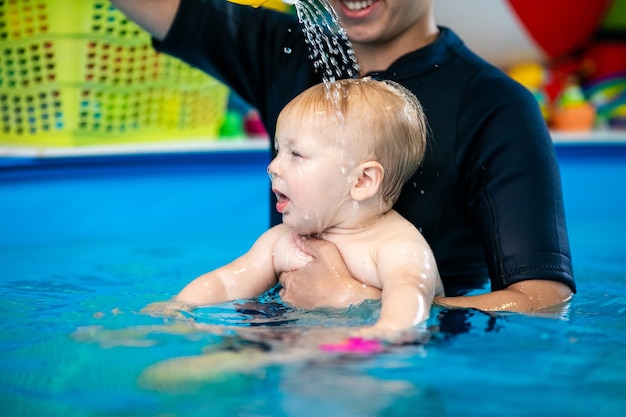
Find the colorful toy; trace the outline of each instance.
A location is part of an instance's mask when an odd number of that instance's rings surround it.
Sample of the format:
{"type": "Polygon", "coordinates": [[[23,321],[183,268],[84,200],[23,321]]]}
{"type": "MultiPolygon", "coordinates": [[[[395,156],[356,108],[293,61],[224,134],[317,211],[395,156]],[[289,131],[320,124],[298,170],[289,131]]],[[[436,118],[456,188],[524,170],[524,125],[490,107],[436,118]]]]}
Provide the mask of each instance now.
{"type": "Polygon", "coordinates": [[[269,135],[265,128],[258,112],[253,109],[246,114],[243,119],[243,129],[245,133],[248,137],[255,138],[267,138],[269,135]]]}
{"type": "Polygon", "coordinates": [[[296,0],[241,0],[227,0],[233,3],[249,6],[256,8],[263,6],[264,7],[280,11],[287,11],[291,5],[295,4],[296,0]]]}
{"type": "Polygon", "coordinates": [[[594,125],[596,112],[594,106],[589,103],[585,98],[581,88],[577,83],[571,81],[569,85],[564,89],[555,107],[552,118],[552,128],[556,130],[565,131],[588,131],[592,129],[594,125]]]}
{"type": "Polygon", "coordinates": [[[596,109],[599,124],[604,127],[622,129],[626,128],[626,72],[624,75],[612,77],[586,85],[585,91],[590,101],[596,109]]]}
{"type": "Polygon", "coordinates": [[[367,355],[384,352],[384,345],[379,340],[370,340],[357,337],[347,338],[343,343],[329,344],[323,344],[318,347],[323,351],[333,353],[353,353],[367,355]]]}
{"type": "Polygon", "coordinates": [[[509,76],[523,85],[531,91],[539,104],[544,120],[548,121],[551,115],[550,108],[550,101],[544,88],[545,83],[548,77],[548,71],[539,63],[530,61],[526,61],[517,64],[509,68],[507,72],[509,76]]]}
{"type": "Polygon", "coordinates": [[[220,138],[240,138],[245,137],[245,134],[243,126],[243,120],[242,116],[239,112],[235,111],[228,110],[225,115],[224,120],[220,129],[219,134],[220,138]]]}
{"type": "Polygon", "coordinates": [[[626,39],[624,35],[626,31],[626,0],[613,0],[599,29],[595,40],[585,48],[582,58],[583,66],[586,71],[583,81],[583,90],[587,98],[596,107],[597,125],[601,128],[626,129],[626,39]]]}

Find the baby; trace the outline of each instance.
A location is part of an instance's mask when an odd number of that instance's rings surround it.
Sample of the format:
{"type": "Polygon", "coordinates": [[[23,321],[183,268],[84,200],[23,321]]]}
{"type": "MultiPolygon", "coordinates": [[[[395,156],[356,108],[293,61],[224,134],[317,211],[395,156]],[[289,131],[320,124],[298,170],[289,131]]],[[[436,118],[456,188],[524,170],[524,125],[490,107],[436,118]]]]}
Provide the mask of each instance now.
{"type": "Polygon", "coordinates": [[[418,168],[425,150],[427,127],[421,105],[409,91],[396,83],[365,78],[344,80],[316,85],[297,96],[282,110],[277,121],[276,140],[277,155],[268,166],[273,191],[277,197],[276,210],[282,214],[283,223],[270,229],[259,238],[248,252],[232,262],[193,280],[174,298],[174,302],[196,306],[257,297],[276,285],[281,272],[299,269],[313,259],[302,247],[302,240],[314,237],[332,242],[338,249],[352,275],[362,283],[382,290],[380,317],[373,326],[355,329],[353,334],[360,337],[388,339],[425,321],[428,317],[433,298],[443,295],[443,289],[432,251],[420,232],[409,222],[392,209],[404,184],[418,168]]]}

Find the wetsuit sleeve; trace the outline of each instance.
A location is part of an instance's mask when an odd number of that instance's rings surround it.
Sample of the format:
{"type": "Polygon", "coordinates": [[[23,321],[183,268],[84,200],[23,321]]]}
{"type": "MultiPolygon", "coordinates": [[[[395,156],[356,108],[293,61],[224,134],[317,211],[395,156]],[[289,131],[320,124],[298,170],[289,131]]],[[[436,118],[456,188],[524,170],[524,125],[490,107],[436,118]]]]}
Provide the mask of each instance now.
{"type": "Polygon", "coordinates": [[[562,196],[560,174],[555,149],[534,97],[524,87],[505,78],[492,69],[484,71],[470,84],[468,96],[480,97],[463,107],[460,124],[473,139],[467,153],[464,181],[468,195],[468,209],[480,231],[493,289],[497,290],[526,279],[543,279],[563,282],[575,290],[562,196]]]}

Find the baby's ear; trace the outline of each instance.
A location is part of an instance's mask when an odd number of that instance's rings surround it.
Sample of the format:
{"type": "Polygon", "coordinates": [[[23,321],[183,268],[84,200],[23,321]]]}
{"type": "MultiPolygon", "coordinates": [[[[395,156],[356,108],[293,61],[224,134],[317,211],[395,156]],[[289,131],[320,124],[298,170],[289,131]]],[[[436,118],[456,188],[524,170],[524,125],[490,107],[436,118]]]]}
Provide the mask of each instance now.
{"type": "Polygon", "coordinates": [[[363,201],[374,196],[379,191],[384,175],[384,169],[381,164],[375,161],[368,161],[361,164],[357,168],[357,173],[358,177],[356,182],[352,188],[350,193],[353,200],[359,201],[363,201]]]}

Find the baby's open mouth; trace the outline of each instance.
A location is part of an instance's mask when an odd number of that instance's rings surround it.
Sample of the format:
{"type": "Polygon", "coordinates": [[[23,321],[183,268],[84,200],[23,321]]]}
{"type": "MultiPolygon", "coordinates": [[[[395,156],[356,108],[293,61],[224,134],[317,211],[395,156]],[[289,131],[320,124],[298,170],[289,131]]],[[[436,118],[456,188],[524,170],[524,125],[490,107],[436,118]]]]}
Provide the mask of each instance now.
{"type": "Polygon", "coordinates": [[[289,202],[289,198],[286,195],[275,190],[273,190],[277,200],[276,207],[276,209],[279,213],[283,213],[285,209],[289,202]]]}
{"type": "Polygon", "coordinates": [[[288,200],[288,197],[284,194],[276,190],[272,190],[272,191],[275,195],[277,199],[277,200],[281,201],[282,200],[288,200]]]}

